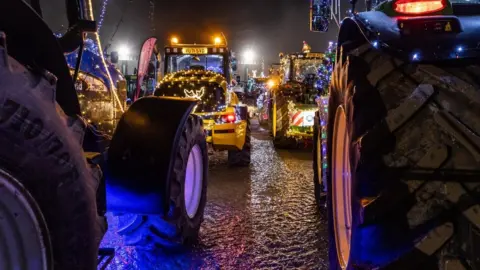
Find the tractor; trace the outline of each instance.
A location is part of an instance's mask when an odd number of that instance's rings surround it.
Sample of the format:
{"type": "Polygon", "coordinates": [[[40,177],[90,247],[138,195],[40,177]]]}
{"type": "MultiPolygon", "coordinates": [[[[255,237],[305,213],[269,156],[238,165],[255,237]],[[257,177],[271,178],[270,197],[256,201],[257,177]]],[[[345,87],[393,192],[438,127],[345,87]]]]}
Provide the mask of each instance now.
{"type": "Polygon", "coordinates": [[[234,166],[249,166],[251,153],[250,132],[250,125],[248,107],[240,102],[238,96],[231,88],[231,74],[236,68],[230,51],[227,46],[225,38],[216,37],[213,44],[178,44],[178,38],[172,37],[170,46],[165,47],[165,74],[154,94],[156,96],[171,96],[179,98],[192,98],[200,101],[194,109],[194,114],[201,118],[206,132],[206,140],[213,150],[228,151],[228,164],[234,166]]]}
{"type": "MultiPolygon", "coordinates": [[[[313,161],[315,193],[319,193],[323,182],[327,187],[326,202],[329,227],[329,269],[480,269],[480,112],[480,67],[479,62],[480,26],[480,3],[476,1],[450,0],[390,0],[377,3],[366,1],[366,11],[355,12],[356,0],[351,0],[353,13],[339,24],[338,43],[335,66],[332,77],[326,117],[316,114],[317,137],[322,133],[320,128],[325,128],[327,140],[326,153],[315,148],[313,161]],[[327,168],[320,166],[318,155],[326,155],[327,168]]],[[[328,31],[329,17],[332,13],[328,1],[312,0],[311,30],[322,32],[328,31]]]]}
{"type": "Polygon", "coordinates": [[[279,148],[295,148],[308,145],[313,136],[314,116],[317,107],[316,98],[321,91],[316,82],[318,81],[318,71],[324,60],[324,53],[312,52],[309,45],[305,42],[301,53],[280,54],[281,65],[280,70],[280,81],[273,75],[268,84],[268,90],[265,97],[260,98],[264,100],[263,113],[260,113],[260,123],[267,123],[273,139],[274,145],[279,148]]]}
{"type": "MultiPolygon", "coordinates": [[[[206,199],[208,161],[205,137],[200,117],[192,114],[197,100],[156,97],[147,97],[137,100],[123,113],[111,137],[100,132],[84,118],[75,87],[76,83],[64,55],[78,50],[80,60],[86,34],[97,36],[91,1],[66,0],[66,12],[70,29],[58,39],[42,18],[39,0],[23,1],[0,0],[0,107],[0,230],[2,251],[0,269],[42,270],[47,269],[96,269],[101,258],[114,256],[114,248],[98,248],[107,227],[105,215],[107,211],[124,217],[119,233],[124,236],[127,243],[144,247],[179,247],[195,242],[203,216],[206,199]]],[[[79,62],[74,69],[79,71],[79,62]]]]}

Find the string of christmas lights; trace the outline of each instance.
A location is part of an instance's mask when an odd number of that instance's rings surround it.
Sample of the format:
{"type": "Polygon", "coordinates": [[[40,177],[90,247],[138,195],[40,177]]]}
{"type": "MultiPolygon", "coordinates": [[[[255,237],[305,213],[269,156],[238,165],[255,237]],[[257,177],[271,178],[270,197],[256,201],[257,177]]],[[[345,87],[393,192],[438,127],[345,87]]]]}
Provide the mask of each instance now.
{"type": "MultiPolygon", "coordinates": [[[[321,136],[322,166],[322,175],[323,179],[326,179],[326,174],[328,166],[327,153],[327,130],[328,116],[329,94],[329,87],[335,61],[336,53],[336,48],[337,44],[333,42],[329,42],[329,45],[325,54],[325,58],[324,63],[319,70],[318,75],[320,79],[317,83],[323,91],[321,92],[318,100],[320,121],[321,132],[320,136],[321,136]]],[[[326,185],[324,187],[326,190],[326,185]]]]}
{"type": "Polygon", "coordinates": [[[332,42],[329,42],[329,45],[325,53],[325,58],[324,56],[323,64],[319,67],[318,71],[318,75],[319,79],[317,82],[317,85],[318,89],[322,89],[321,94],[322,96],[326,96],[329,95],[329,87],[330,83],[331,75],[333,71],[333,66],[335,62],[336,48],[336,43],[332,42]]]}
{"type": "Polygon", "coordinates": [[[326,173],[328,165],[327,154],[327,132],[328,110],[328,105],[329,97],[327,96],[322,96],[320,97],[319,108],[320,124],[321,128],[321,140],[322,162],[322,178],[326,180],[326,173]]]}
{"type": "Polygon", "coordinates": [[[155,11],[155,2],[154,0],[150,0],[149,3],[149,17],[151,24],[151,30],[153,34],[154,34],[156,30],[155,27],[155,21],[154,17],[155,11]]]}
{"type": "Polygon", "coordinates": [[[192,98],[200,100],[203,96],[205,93],[205,87],[201,87],[200,90],[196,90],[194,89],[192,90],[184,89],[184,93],[186,97],[192,98]]]}
{"type": "MultiPolygon", "coordinates": [[[[120,112],[123,113],[124,111],[124,107],[118,95],[116,90],[116,86],[114,85],[113,80],[112,78],[102,50],[100,50],[102,49],[98,50],[99,55],[102,61],[103,66],[106,72],[107,76],[109,80],[108,82],[110,86],[110,89],[112,89],[112,93],[114,97],[114,99],[118,106],[120,112]]],[[[88,0],[87,2],[88,18],[86,19],[94,20],[92,0],[88,0]]],[[[100,38],[98,31],[93,34],[95,39],[94,39],[98,48],[102,48],[100,38]]]]}
{"type": "Polygon", "coordinates": [[[200,101],[194,109],[194,112],[199,113],[220,113],[225,111],[226,105],[235,100],[232,100],[231,92],[227,91],[227,83],[224,77],[216,72],[205,70],[183,70],[176,72],[167,74],[160,83],[154,95],[181,97],[188,97],[198,99],[200,101]]]}
{"type": "Polygon", "coordinates": [[[102,27],[105,16],[108,3],[109,0],[103,0],[102,5],[101,11],[99,17],[98,23],[97,32],[100,32],[101,27],[102,27]]]}

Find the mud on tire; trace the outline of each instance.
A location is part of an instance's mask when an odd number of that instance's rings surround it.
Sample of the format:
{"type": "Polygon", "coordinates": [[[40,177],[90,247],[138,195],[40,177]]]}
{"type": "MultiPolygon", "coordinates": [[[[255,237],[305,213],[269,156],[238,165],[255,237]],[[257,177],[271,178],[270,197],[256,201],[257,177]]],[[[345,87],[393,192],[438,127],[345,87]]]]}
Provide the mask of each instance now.
{"type": "Polygon", "coordinates": [[[185,245],[187,246],[196,242],[201,223],[203,222],[206,199],[208,172],[208,166],[207,147],[203,129],[200,118],[194,115],[190,115],[186,123],[185,128],[180,139],[170,186],[170,211],[166,217],[162,217],[155,215],[125,215],[119,216],[119,228],[118,233],[124,237],[125,244],[131,246],[136,246],[145,249],[163,248],[172,249],[178,249],[185,245]],[[187,171],[187,165],[190,153],[194,147],[200,148],[202,163],[202,178],[201,195],[197,211],[193,217],[189,217],[185,204],[185,182],[187,171]]]}
{"type": "MultiPolygon", "coordinates": [[[[56,81],[54,76],[45,71],[33,73],[8,55],[5,48],[0,47],[0,167],[20,182],[32,196],[40,208],[47,225],[53,254],[54,269],[95,269],[97,265],[98,246],[105,230],[104,218],[97,215],[96,192],[102,174],[97,166],[87,164],[81,145],[84,138],[86,124],[79,118],[66,116],[55,101],[56,81]]],[[[13,232],[2,232],[0,227],[0,235],[10,234],[13,232]]],[[[47,250],[50,244],[46,238],[45,243],[47,250]]]]}
{"type": "Polygon", "coordinates": [[[462,170],[478,170],[480,161],[480,68],[478,64],[456,60],[445,65],[435,64],[416,64],[406,63],[363,44],[347,54],[341,55],[332,77],[332,93],[329,106],[328,139],[329,152],[328,197],[330,239],[330,269],[341,269],[338,258],[333,207],[335,191],[332,187],[334,171],[332,164],[333,131],[335,124],[335,113],[340,106],[345,110],[349,140],[351,172],[351,202],[345,202],[352,209],[351,246],[348,263],[350,269],[371,269],[377,266],[388,269],[444,269],[447,264],[456,269],[480,269],[480,200],[480,179],[459,176],[447,178],[434,175],[427,180],[426,175],[413,174],[416,168],[462,170]]]}

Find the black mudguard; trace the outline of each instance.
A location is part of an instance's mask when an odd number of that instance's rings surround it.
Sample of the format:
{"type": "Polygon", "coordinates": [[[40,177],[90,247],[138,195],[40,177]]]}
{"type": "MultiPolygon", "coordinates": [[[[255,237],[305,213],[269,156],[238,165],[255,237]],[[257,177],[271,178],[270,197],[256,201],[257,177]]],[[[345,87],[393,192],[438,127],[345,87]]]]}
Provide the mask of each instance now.
{"type": "Polygon", "coordinates": [[[480,20],[480,16],[457,16],[416,17],[415,20],[449,18],[459,22],[460,26],[460,32],[453,34],[431,34],[419,36],[417,35],[404,35],[400,30],[398,24],[399,18],[391,17],[379,11],[370,11],[368,12],[361,12],[342,21],[342,23],[339,34],[338,44],[342,45],[346,42],[352,41],[353,38],[357,39],[362,38],[366,40],[379,49],[386,50],[407,62],[412,61],[412,55],[418,53],[420,61],[434,61],[455,59],[462,58],[475,58],[480,56],[480,27],[477,25],[480,20]],[[462,45],[462,51],[460,54],[455,50],[462,45]]]}
{"type": "Polygon", "coordinates": [[[113,136],[108,152],[106,179],[107,187],[107,205],[108,211],[120,213],[151,214],[165,214],[168,209],[170,194],[170,181],[174,158],[178,145],[178,140],[183,130],[187,119],[196,104],[195,100],[191,99],[163,97],[146,97],[138,100],[131,105],[129,109],[122,117],[113,136]]]}

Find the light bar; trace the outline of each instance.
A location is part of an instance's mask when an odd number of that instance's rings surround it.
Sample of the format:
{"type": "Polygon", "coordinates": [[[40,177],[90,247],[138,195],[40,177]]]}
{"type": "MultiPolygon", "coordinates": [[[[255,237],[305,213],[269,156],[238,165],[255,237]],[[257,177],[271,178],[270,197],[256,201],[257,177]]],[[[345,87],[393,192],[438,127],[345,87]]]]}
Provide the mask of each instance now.
{"type": "Polygon", "coordinates": [[[417,15],[431,13],[439,11],[446,7],[444,0],[397,0],[394,4],[394,10],[399,13],[417,15]]]}
{"type": "Polygon", "coordinates": [[[214,43],[215,45],[219,45],[222,44],[222,39],[219,37],[215,37],[214,39],[214,43]]]}

